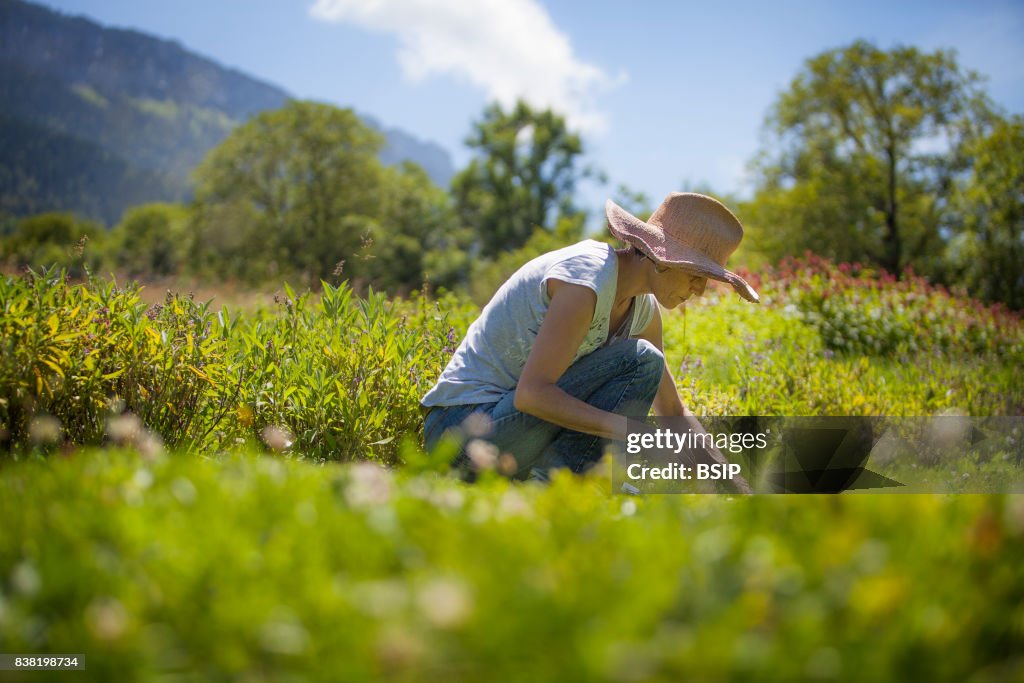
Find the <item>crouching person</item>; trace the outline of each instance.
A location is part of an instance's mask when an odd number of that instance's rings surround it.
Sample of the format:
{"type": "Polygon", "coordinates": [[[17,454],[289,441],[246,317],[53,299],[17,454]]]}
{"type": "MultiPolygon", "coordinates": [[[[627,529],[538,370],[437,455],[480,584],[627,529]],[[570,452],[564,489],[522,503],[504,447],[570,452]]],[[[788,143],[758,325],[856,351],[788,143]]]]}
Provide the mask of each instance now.
{"type": "Polygon", "coordinates": [[[602,458],[606,441],[625,437],[630,419],[648,415],[652,408],[658,416],[692,416],[681,400],[673,378],[664,361],[660,306],[670,310],[703,293],[709,278],[728,283],[744,298],[755,303],[759,297],[746,281],[723,266],[740,242],[744,231],[735,216],[716,199],[695,193],[672,193],[646,223],[609,200],[605,207],[610,231],[629,246],[620,250],[592,239],[542,255],[525,264],[502,285],[472,325],[434,387],[423,397],[425,445],[431,450],[450,429],[463,436],[463,447],[452,466],[467,467],[469,459],[464,434],[477,432],[503,454],[513,457],[516,478],[545,478],[553,467],[582,472],[602,458]]]}

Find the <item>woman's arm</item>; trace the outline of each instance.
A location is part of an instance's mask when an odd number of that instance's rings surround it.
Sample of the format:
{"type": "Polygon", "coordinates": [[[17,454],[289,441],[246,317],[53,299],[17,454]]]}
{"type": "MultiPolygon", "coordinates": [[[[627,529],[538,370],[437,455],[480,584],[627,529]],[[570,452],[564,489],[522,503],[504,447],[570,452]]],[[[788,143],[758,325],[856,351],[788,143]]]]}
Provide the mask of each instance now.
{"type": "MultiPolygon", "coordinates": [[[[688,429],[695,434],[707,433],[699,421],[684,405],[680,396],[673,377],[666,363],[653,406],[655,414],[659,416],[679,416],[684,418],[688,429]]],[[[653,318],[647,327],[636,336],[652,343],[664,354],[663,343],[663,331],[660,310],[655,308],[653,318]]],[[[742,476],[737,476],[730,482],[739,493],[754,493],[749,484],[742,476]]],[[[729,462],[717,447],[711,446],[706,452],[711,461],[717,463],[725,463],[729,462]]]]}
{"type": "MultiPolygon", "coordinates": [[[[677,389],[675,381],[666,363],[662,377],[653,404],[654,413],[659,416],[688,416],[692,415],[684,405],[677,389]]],[[[664,355],[662,322],[659,308],[655,305],[652,318],[647,327],[635,336],[650,342],[664,355]]]]}
{"type": "Polygon", "coordinates": [[[521,373],[514,399],[516,409],[566,428],[607,438],[623,438],[628,424],[627,418],[594,407],[570,395],[557,386],[556,382],[570,366],[591,325],[596,306],[596,293],[587,287],[555,280],[548,280],[550,303],[529,356],[521,373]]]}

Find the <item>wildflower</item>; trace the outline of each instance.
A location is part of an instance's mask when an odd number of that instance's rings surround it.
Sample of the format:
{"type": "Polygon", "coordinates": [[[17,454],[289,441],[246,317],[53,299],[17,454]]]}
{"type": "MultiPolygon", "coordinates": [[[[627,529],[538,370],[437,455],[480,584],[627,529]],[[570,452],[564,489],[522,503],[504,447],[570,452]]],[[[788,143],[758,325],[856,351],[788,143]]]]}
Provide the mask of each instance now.
{"type": "Polygon", "coordinates": [[[497,466],[498,472],[507,477],[511,477],[515,475],[518,470],[518,463],[512,455],[508,453],[503,453],[499,456],[497,466]]]}
{"type": "Polygon", "coordinates": [[[266,651],[278,654],[295,655],[307,650],[309,643],[308,633],[298,620],[284,610],[280,610],[278,615],[265,623],[260,630],[260,640],[262,648],[266,651]]]}
{"type": "Polygon", "coordinates": [[[492,420],[487,414],[480,412],[474,412],[464,419],[461,426],[466,435],[472,438],[479,438],[486,437],[491,431],[492,420]]]}
{"type": "Polygon", "coordinates": [[[50,415],[41,415],[32,419],[29,424],[29,438],[31,442],[37,445],[51,445],[56,443],[60,440],[62,432],[62,426],[59,419],[50,415]]]}
{"type": "Polygon", "coordinates": [[[294,439],[291,433],[286,428],[271,425],[267,425],[261,432],[261,438],[268,447],[277,452],[280,452],[290,448],[293,443],[294,439]]]}
{"type": "Polygon", "coordinates": [[[352,465],[349,470],[350,480],[344,494],[347,501],[352,507],[370,507],[385,504],[391,499],[391,476],[386,470],[379,466],[365,462],[352,465]]]}
{"type": "Polygon", "coordinates": [[[498,462],[499,453],[497,447],[490,443],[479,439],[471,439],[466,446],[466,453],[475,469],[480,470],[485,470],[494,469],[498,462]]]}
{"type": "Polygon", "coordinates": [[[122,636],[126,629],[128,618],[127,612],[121,603],[114,598],[100,598],[90,603],[86,610],[86,619],[90,629],[97,638],[104,641],[116,640],[122,636]]]}
{"type": "Polygon", "coordinates": [[[440,628],[452,628],[462,625],[468,618],[472,610],[472,603],[470,594],[464,583],[450,578],[439,578],[431,581],[421,588],[417,597],[417,605],[427,621],[440,628]]]}
{"type": "Polygon", "coordinates": [[[391,624],[384,627],[377,639],[376,652],[378,658],[387,670],[397,670],[410,667],[414,663],[428,653],[428,648],[420,636],[407,628],[398,624],[391,624]]]}
{"type": "Polygon", "coordinates": [[[34,595],[39,589],[41,585],[41,581],[38,573],[33,565],[30,561],[26,560],[18,564],[11,573],[10,577],[11,585],[17,593],[28,596],[34,595]]]}

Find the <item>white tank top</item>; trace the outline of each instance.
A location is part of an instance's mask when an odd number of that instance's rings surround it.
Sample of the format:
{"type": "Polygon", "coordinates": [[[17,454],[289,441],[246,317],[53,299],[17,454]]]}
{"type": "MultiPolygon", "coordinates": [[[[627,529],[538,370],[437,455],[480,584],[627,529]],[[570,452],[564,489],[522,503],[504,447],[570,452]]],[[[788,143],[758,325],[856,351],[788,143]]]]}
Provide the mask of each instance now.
{"type": "Polygon", "coordinates": [[[596,293],[597,300],[591,325],[573,361],[601,347],[609,338],[611,332],[618,332],[617,336],[634,336],[646,328],[653,316],[656,302],[652,294],[634,297],[629,331],[609,331],[610,315],[615,299],[618,270],[618,260],[612,245],[592,240],[586,240],[574,245],[542,255],[525,264],[501,286],[473,323],[436,384],[420,401],[427,407],[497,402],[516,386],[548,307],[547,281],[553,279],[588,287],[596,293]]]}

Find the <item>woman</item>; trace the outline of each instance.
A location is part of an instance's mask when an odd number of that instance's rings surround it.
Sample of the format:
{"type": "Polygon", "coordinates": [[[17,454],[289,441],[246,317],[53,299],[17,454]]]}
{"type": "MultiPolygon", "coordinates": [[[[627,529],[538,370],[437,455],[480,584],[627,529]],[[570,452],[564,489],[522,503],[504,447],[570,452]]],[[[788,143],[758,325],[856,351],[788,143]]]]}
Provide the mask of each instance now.
{"type": "MultiPolygon", "coordinates": [[[[459,428],[473,414],[485,415],[466,424],[486,424],[484,437],[501,452],[513,455],[517,477],[544,477],[553,466],[582,471],[601,458],[605,440],[625,437],[629,418],[647,417],[652,405],[657,416],[693,416],[683,404],[663,356],[661,316],[656,303],[670,310],[703,293],[708,278],[729,283],[743,298],[758,303],[758,295],[745,280],[723,266],[743,237],[742,225],[726,207],[712,197],[691,193],[671,193],[645,223],[609,200],[605,207],[611,232],[630,247],[620,250],[591,239],[545,254],[524,265],[502,285],[473,324],[434,387],[424,397],[426,446],[431,449],[450,429],[465,439],[459,428]]],[[[467,465],[465,446],[454,464],[467,465]]]]}

